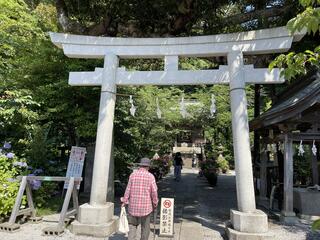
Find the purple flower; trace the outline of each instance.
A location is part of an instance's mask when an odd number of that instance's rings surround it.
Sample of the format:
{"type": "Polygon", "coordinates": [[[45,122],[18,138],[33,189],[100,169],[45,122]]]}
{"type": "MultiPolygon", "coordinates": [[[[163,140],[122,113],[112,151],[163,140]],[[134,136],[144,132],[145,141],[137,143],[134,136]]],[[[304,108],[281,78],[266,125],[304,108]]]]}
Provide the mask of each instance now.
{"type": "MultiPolygon", "coordinates": [[[[32,189],[34,190],[38,190],[41,186],[41,181],[39,180],[33,180],[29,181],[30,184],[32,189]]],[[[28,176],[35,176],[35,174],[28,174],[28,176]]]]}
{"type": "Polygon", "coordinates": [[[14,162],[13,164],[14,166],[27,167],[28,166],[27,163],[23,162],[14,162]]]}
{"type": "Polygon", "coordinates": [[[7,153],[6,157],[9,158],[13,158],[14,157],[14,153],[10,152],[8,153],[7,153]]]}
{"type": "Polygon", "coordinates": [[[34,190],[38,190],[41,186],[41,181],[39,180],[33,180],[31,183],[32,189],[34,190]]]}
{"type": "Polygon", "coordinates": [[[32,172],[35,174],[39,174],[43,173],[43,170],[41,169],[36,169],[32,172]]]}
{"type": "Polygon", "coordinates": [[[4,149],[10,149],[11,147],[11,146],[10,142],[5,142],[3,146],[4,149]]]}

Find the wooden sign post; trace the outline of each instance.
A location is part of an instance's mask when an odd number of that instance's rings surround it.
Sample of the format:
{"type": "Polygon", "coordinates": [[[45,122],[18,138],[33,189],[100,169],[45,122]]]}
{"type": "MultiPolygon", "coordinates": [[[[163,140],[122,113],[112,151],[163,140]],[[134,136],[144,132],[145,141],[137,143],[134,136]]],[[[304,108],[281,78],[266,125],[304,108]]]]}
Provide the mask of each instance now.
{"type": "MultiPolygon", "coordinates": [[[[82,147],[80,147],[72,146],[70,156],[67,170],[66,177],[75,177],[80,178],[82,175],[86,151],[86,148],[82,147]]],[[[78,190],[79,190],[81,182],[76,182],[75,184],[78,190]]],[[[64,185],[64,189],[67,189],[69,184],[67,180],[64,185]]]]}

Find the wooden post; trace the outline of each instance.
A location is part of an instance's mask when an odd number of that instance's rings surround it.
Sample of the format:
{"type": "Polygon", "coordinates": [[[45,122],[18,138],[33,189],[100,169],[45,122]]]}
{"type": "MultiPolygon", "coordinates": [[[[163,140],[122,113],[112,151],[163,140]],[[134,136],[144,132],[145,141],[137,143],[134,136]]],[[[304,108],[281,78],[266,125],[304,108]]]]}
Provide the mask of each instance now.
{"type": "Polygon", "coordinates": [[[264,151],[260,153],[260,199],[266,199],[267,195],[267,167],[268,159],[267,152],[264,151]]]}
{"type": "Polygon", "coordinates": [[[312,158],[311,160],[312,170],[312,182],[314,185],[317,184],[319,185],[319,175],[318,166],[317,153],[315,156],[312,152],[311,154],[312,158]]]}
{"type": "Polygon", "coordinates": [[[284,145],[285,152],[284,161],[284,201],[282,213],[282,220],[287,223],[292,223],[296,222],[295,214],[293,211],[293,156],[292,141],[291,137],[290,139],[287,133],[285,134],[284,145]]]}
{"type": "Polygon", "coordinates": [[[28,182],[27,181],[26,188],[27,200],[29,207],[31,210],[32,215],[30,215],[34,218],[36,217],[36,213],[33,202],[32,197],[32,191],[30,186],[28,182]]]}
{"type": "Polygon", "coordinates": [[[22,179],[17,196],[14,207],[9,220],[8,223],[10,224],[14,224],[18,215],[21,203],[25,188],[26,188],[27,182],[27,177],[25,176],[23,176],[22,179]]]}
{"type": "Polygon", "coordinates": [[[74,177],[71,177],[69,181],[68,187],[65,198],[62,209],[60,215],[58,226],[59,227],[63,228],[64,224],[65,217],[67,213],[68,208],[71,196],[74,191],[74,177]]]}

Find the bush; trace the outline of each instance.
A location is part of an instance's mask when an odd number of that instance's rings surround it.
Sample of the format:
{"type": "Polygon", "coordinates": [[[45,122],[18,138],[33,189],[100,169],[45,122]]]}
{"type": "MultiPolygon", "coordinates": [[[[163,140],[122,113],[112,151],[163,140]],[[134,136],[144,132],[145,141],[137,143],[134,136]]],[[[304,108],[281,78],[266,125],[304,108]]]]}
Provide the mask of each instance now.
{"type": "Polygon", "coordinates": [[[210,185],[215,186],[217,185],[217,181],[218,173],[216,165],[217,167],[217,165],[215,161],[211,160],[206,160],[208,161],[201,161],[200,163],[200,167],[203,174],[206,178],[210,185]]]}
{"type": "Polygon", "coordinates": [[[171,165],[171,160],[169,155],[165,155],[156,159],[153,159],[151,163],[150,172],[155,176],[156,180],[157,181],[161,179],[164,176],[169,173],[171,165]]]}
{"type": "Polygon", "coordinates": [[[34,203],[38,208],[47,207],[49,207],[47,203],[50,198],[51,200],[53,196],[57,194],[58,185],[57,182],[43,182],[39,188],[34,191],[33,195],[34,203]]]}
{"type": "MultiPolygon", "coordinates": [[[[0,218],[7,217],[10,213],[13,207],[15,200],[19,187],[19,182],[14,180],[17,176],[23,174],[26,170],[27,165],[24,161],[20,160],[11,152],[8,151],[11,147],[9,143],[5,143],[4,148],[0,150],[0,208],[0,218]]],[[[21,203],[25,205],[25,197],[21,203]]]]}
{"type": "Polygon", "coordinates": [[[316,220],[315,220],[312,225],[312,229],[313,231],[320,230],[320,219],[316,220]]]}
{"type": "Polygon", "coordinates": [[[204,175],[209,183],[210,185],[215,186],[217,185],[217,176],[218,178],[217,170],[215,169],[208,169],[204,171],[204,175]]]}
{"type": "Polygon", "coordinates": [[[217,164],[218,168],[222,171],[220,172],[226,173],[229,169],[229,164],[227,160],[222,156],[222,155],[221,153],[218,157],[216,163],[217,161],[217,164]]]}

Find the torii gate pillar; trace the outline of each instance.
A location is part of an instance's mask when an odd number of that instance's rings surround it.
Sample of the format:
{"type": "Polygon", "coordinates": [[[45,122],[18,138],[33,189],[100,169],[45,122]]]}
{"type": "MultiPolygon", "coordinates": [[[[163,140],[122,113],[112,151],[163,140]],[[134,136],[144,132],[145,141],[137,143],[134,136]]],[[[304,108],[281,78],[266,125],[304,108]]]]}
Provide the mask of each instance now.
{"type": "Polygon", "coordinates": [[[238,209],[231,211],[231,225],[227,227],[228,238],[234,240],[255,240],[274,239],[268,232],[268,222],[267,215],[261,211],[256,209],[255,202],[248,122],[247,103],[245,89],[245,84],[269,84],[285,82],[280,76],[279,68],[270,72],[268,69],[256,69],[251,65],[243,65],[243,54],[264,54],[287,51],[291,47],[292,41],[298,41],[304,36],[305,31],[291,35],[284,27],[246,32],[208,36],[180,38],[113,38],[82,36],[51,33],[51,39],[58,47],[63,48],[65,54],[70,57],[81,58],[104,58],[104,68],[96,68],[94,72],[71,72],[69,76],[69,84],[75,86],[101,86],[101,94],[93,176],[90,204],[85,204],[80,207],[78,221],[72,222],[72,231],[77,234],[93,235],[103,237],[115,232],[117,223],[117,218],[113,216],[113,203],[106,202],[108,179],[111,155],[116,86],[121,85],[189,85],[212,84],[229,84],[231,104],[233,140],[235,161],[238,209]],[[191,70],[178,70],[178,56],[228,56],[228,66],[220,66],[219,69],[190,71],[191,70]],[[125,58],[165,58],[165,71],[128,71],[118,67],[118,57],[125,58]]]}
{"type": "Polygon", "coordinates": [[[112,157],[112,145],[114,116],[116,96],[116,72],[118,67],[119,61],[118,57],[114,54],[110,53],[106,53],[104,63],[104,70],[102,74],[102,79],[99,112],[98,124],[95,149],[95,153],[93,170],[92,185],[90,197],[90,204],[84,204],[80,206],[78,219],[71,224],[72,232],[76,234],[92,235],[98,237],[103,237],[108,236],[117,231],[117,223],[118,217],[114,216],[114,203],[110,202],[106,202],[106,198],[108,189],[109,174],[109,170],[112,157]]]}
{"type": "Polygon", "coordinates": [[[267,215],[262,211],[256,209],[254,190],[253,179],[252,161],[250,147],[250,143],[247,108],[247,102],[245,88],[245,78],[242,52],[237,49],[234,50],[227,55],[228,60],[230,79],[230,94],[232,118],[232,127],[234,154],[235,162],[236,180],[237,194],[238,210],[231,209],[231,226],[227,228],[227,232],[229,239],[244,239],[248,238],[253,239],[254,235],[257,235],[257,239],[265,239],[272,238],[272,235],[268,234],[268,222],[267,215]]]}

